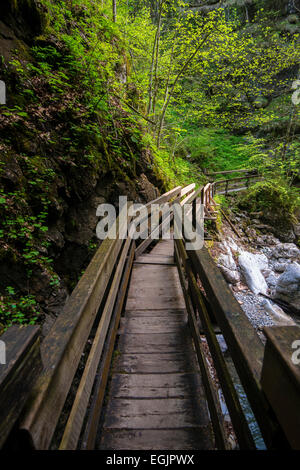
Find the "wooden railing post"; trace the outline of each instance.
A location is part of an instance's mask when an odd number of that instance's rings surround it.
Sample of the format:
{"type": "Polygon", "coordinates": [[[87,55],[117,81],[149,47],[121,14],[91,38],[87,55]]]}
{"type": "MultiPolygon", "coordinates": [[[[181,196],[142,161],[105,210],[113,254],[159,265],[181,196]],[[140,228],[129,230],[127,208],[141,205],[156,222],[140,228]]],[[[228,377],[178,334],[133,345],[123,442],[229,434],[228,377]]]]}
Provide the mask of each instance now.
{"type": "Polygon", "coordinates": [[[38,377],[42,370],[42,363],[40,351],[40,329],[36,326],[28,326],[24,327],[11,326],[4,334],[0,336],[0,339],[5,348],[6,357],[4,363],[0,363],[0,448],[3,446],[11,430],[18,419],[23,409],[27,399],[38,377]]]}
{"type": "Polygon", "coordinates": [[[279,327],[265,327],[264,332],[267,338],[263,363],[261,378],[261,382],[262,388],[285,434],[290,445],[293,449],[300,450],[300,328],[297,326],[283,326],[279,327]]]}
{"type": "Polygon", "coordinates": [[[197,217],[197,199],[195,198],[192,203],[192,221],[193,227],[196,227],[197,217]]]}

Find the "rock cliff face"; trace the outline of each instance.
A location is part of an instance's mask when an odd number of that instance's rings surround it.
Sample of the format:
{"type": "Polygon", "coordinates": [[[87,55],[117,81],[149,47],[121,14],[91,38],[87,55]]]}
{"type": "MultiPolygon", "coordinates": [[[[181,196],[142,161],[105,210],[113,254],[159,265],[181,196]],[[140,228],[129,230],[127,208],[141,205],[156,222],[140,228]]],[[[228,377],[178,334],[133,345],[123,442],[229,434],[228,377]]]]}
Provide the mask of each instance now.
{"type": "MultiPolygon", "coordinates": [[[[60,312],[65,299],[76,283],[82,271],[87,265],[99,243],[96,237],[95,228],[97,223],[96,208],[102,201],[117,204],[119,195],[127,195],[130,200],[145,202],[155,198],[164,187],[164,182],[155,170],[150,152],[142,144],[143,128],[130,123],[129,117],[115,97],[108,99],[108,105],[114,110],[106,114],[90,110],[86,97],[89,91],[69,65],[62,65],[63,56],[70,53],[67,46],[60,37],[50,34],[48,28],[51,18],[44,6],[36,0],[8,0],[1,7],[0,30],[0,53],[2,57],[0,77],[7,85],[7,105],[0,108],[0,150],[1,154],[0,181],[0,327],[11,310],[5,310],[7,289],[15,293],[9,298],[11,302],[21,296],[32,295],[39,313],[56,314],[60,312]],[[64,79],[68,85],[61,84],[64,79]]],[[[118,71],[124,62],[123,51],[116,46],[116,51],[120,58],[115,68],[118,80],[118,71]]],[[[87,12],[73,12],[79,16],[87,12]]]]}

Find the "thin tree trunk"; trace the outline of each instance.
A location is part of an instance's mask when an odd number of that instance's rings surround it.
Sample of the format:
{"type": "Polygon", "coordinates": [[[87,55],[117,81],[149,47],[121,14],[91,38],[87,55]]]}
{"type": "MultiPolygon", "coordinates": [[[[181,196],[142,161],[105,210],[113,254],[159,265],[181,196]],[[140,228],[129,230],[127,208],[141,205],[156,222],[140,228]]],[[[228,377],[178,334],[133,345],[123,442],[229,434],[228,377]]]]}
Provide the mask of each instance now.
{"type": "Polygon", "coordinates": [[[117,7],[116,0],[112,0],[112,8],[113,18],[113,22],[116,22],[117,12],[117,7]]]}
{"type": "Polygon", "coordinates": [[[159,148],[160,142],[160,138],[165,116],[168,105],[169,105],[170,99],[179,79],[183,74],[188,67],[191,62],[197,54],[205,42],[208,38],[212,32],[208,32],[204,38],[194,51],[189,57],[183,65],[177,75],[166,98],[162,109],[160,118],[158,126],[157,139],[157,145],[159,148]]]}
{"type": "Polygon", "coordinates": [[[157,54],[158,50],[157,48],[157,44],[159,44],[160,33],[161,21],[162,11],[162,7],[164,0],[160,0],[159,7],[158,23],[155,36],[152,53],[152,57],[150,71],[149,79],[148,94],[148,105],[147,112],[148,116],[151,113],[153,104],[153,76],[155,72],[155,69],[157,72],[157,67],[158,59],[157,54]]]}
{"type": "Polygon", "coordinates": [[[150,110],[154,116],[155,114],[156,101],[158,89],[158,76],[157,78],[158,70],[158,63],[159,53],[160,41],[161,21],[161,10],[160,10],[158,26],[158,32],[156,44],[156,54],[154,70],[154,91],[152,105],[152,110],[150,110]]]}
{"type": "MultiPolygon", "coordinates": [[[[290,140],[292,127],[293,125],[296,112],[296,107],[292,100],[291,101],[291,106],[290,117],[289,121],[285,140],[282,152],[282,161],[286,161],[286,155],[290,145],[290,140]]],[[[299,80],[300,78],[300,67],[298,70],[297,80],[299,80]]]]}

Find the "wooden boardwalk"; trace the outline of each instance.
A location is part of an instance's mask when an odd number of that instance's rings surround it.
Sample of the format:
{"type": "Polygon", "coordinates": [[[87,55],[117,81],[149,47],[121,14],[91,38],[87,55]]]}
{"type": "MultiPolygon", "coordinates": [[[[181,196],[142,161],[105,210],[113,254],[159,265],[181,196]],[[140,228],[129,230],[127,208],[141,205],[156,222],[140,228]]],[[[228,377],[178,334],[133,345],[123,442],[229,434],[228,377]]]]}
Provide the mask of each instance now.
{"type": "Polygon", "coordinates": [[[174,241],[160,241],[150,253],[139,257],[134,264],[129,289],[125,312],[121,322],[119,341],[113,366],[111,382],[107,392],[106,407],[97,445],[97,449],[126,449],[130,450],[137,449],[212,449],[214,446],[206,399],[188,325],[184,299],[173,254],[174,241]]]}

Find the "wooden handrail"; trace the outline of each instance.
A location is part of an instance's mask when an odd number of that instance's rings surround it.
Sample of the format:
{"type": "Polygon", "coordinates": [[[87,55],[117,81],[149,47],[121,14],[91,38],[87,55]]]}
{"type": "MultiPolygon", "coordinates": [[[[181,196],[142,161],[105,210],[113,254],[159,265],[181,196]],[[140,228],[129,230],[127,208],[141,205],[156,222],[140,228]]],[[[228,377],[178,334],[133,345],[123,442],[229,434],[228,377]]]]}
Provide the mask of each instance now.
{"type": "MultiPolygon", "coordinates": [[[[260,428],[267,447],[272,449],[276,440],[286,446],[286,440],[279,424],[272,414],[271,407],[264,394],[260,383],[264,354],[264,346],[256,332],[232,293],[222,274],[210,256],[207,250],[204,246],[201,250],[188,250],[184,248],[178,249],[177,253],[181,253],[181,261],[185,267],[185,274],[188,280],[188,294],[193,297],[193,304],[200,316],[200,320],[206,336],[233,424],[241,448],[253,448],[254,444],[241,409],[237,402],[237,396],[230,380],[226,366],[220,355],[220,350],[207,310],[208,306],[215,317],[223,335],[229,350],[237,372],[260,428]],[[196,281],[197,277],[201,282],[202,288],[205,293],[205,299],[201,300],[203,295],[196,281]]],[[[185,244],[185,239],[175,240],[176,247],[185,244]]]]}
{"type": "Polygon", "coordinates": [[[297,326],[275,326],[264,328],[264,332],[267,338],[261,378],[261,382],[262,388],[274,411],[292,448],[296,450],[300,450],[300,368],[299,358],[300,338],[300,328],[297,326]]]}
{"type": "MultiPolygon", "coordinates": [[[[61,449],[75,449],[77,444],[100,357],[108,338],[112,341],[115,336],[115,327],[110,331],[112,319],[117,323],[126,293],[126,284],[122,279],[129,279],[128,273],[124,269],[131,270],[133,259],[131,254],[131,264],[127,262],[129,250],[132,254],[134,245],[129,238],[122,239],[118,237],[118,232],[123,233],[126,224],[130,221],[130,216],[124,217],[122,211],[128,214],[126,205],[122,210],[110,232],[97,251],[49,333],[43,342],[41,348],[43,364],[43,369],[31,393],[20,423],[21,436],[28,436],[36,449],[48,449],[52,439],[84,349],[92,327],[97,319],[99,308],[101,304],[101,312],[95,338],[75,397],[60,446],[61,449]],[[118,294],[120,284],[123,285],[121,300],[118,294]],[[119,303],[118,312],[115,311],[117,299],[119,303]],[[116,231],[116,237],[112,236],[116,231]]],[[[192,184],[183,189],[180,185],[145,205],[148,213],[153,203],[158,204],[175,199],[180,200],[194,190],[196,185],[192,184]]],[[[109,365],[109,354],[113,351],[110,343],[108,358],[105,363],[105,371],[109,365]]],[[[87,436],[87,442],[91,443],[93,439],[87,436]]],[[[98,387],[103,390],[103,382],[98,387]]]]}
{"type": "Polygon", "coordinates": [[[219,174],[224,174],[241,173],[250,173],[257,172],[257,171],[256,167],[255,169],[241,169],[231,170],[219,171],[208,173],[205,174],[208,176],[213,176],[219,174]]]}
{"type": "MultiPolygon", "coordinates": [[[[111,235],[116,230],[116,238],[108,236],[102,243],[40,348],[37,341],[36,330],[32,329],[32,357],[38,358],[41,351],[43,369],[35,383],[31,383],[32,389],[27,388],[28,400],[23,399],[11,409],[7,417],[3,417],[3,423],[9,423],[2,437],[2,426],[0,422],[0,447],[23,408],[19,428],[21,433],[37,449],[48,449],[58,424],[83,352],[93,328],[93,340],[74,399],[57,446],[61,449],[76,449],[81,434],[82,448],[89,449],[93,448],[118,326],[135,254],[142,252],[153,240],[153,233],[160,230],[173,219],[173,210],[167,220],[161,221],[152,233],[137,248],[129,233],[125,239],[118,237],[130,220],[125,206],[111,229],[111,235]],[[89,405],[92,388],[94,389],[92,401],[89,405]],[[91,413],[86,417],[88,405],[91,413]]],[[[198,316],[216,369],[240,448],[253,449],[255,445],[229,371],[217,339],[212,319],[216,320],[225,340],[236,370],[268,448],[273,448],[275,442],[286,445],[285,432],[293,448],[300,448],[300,441],[293,437],[300,422],[300,416],[291,407],[281,408],[280,403],[283,399],[284,387],[280,396],[272,388],[272,379],[270,361],[277,360],[278,381],[287,382],[294,370],[290,363],[287,368],[287,355],[273,329],[265,331],[268,338],[266,350],[255,330],[232,293],[228,285],[205,247],[196,250],[188,249],[186,243],[189,237],[185,232],[179,239],[175,228],[175,258],[186,303],[193,341],[201,370],[218,447],[227,449],[225,425],[216,391],[210,377],[199,329],[198,316]]],[[[180,206],[191,204],[191,215],[194,226],[196,225],[196,204],[199,199],[205,206],[206,217],[213,218],[216,204],[214,198],[216,183],[209,183],[195,190],[195,183],[184,187],[179,186],[146,204],[148,218],[152,204],[170,202],[170,206],[180,210],[180,206]]],[[[299,401],[294,389],[300,390],[300,374],[290,380],[290,393],[294,398],[294,408],[299,401]]],[[[21,378],[36,371],[29,361],[21,367],[21,378]]],[[[0,397],[3,402],[3,385],[5,381],[0,373],[0,397]]],[[[299,335],[300,328],[292,335],[299,335]]]]}
{"type": "MultiPolygon", "coordinates": [[[[47,449],[49,446],[81,357],[84,348],[105,293],[122,246],[124,241],[118,237],[115,239],[105,238],[80,280],[48,335],[43,342],[41,348],[44,369],[35,386],[26,407],[26,411],[19,428],[28,433],[37,449],[47,449]]],[[[117,232],[123,230],[122,224],[127,223],[126,218],[119,216],[116,222],[117,232]]],[[[122,210],[127,211],[126,205],[122,210]]],[[[116,227],[112,227],[113,232],[116,227]]]]}
{"type": "MultiPolygon", "coordinates": [[[[157,206],[157,212],[159,211],[159,207],[158,203],[164,202],[170,202],[172,206],[172,204],[179,203],[185,195],[185,201],[188,201],[195,192],[195,184],[193,183],[183,188],[181,187],[177,187],[175,193],[174,190],[167,193],[167,197],[163,201],[159,198],[151,202],[147,205],[149,209],[148,214],[149,214],[151,208],[155,203],[157,206]],[[176,197],[174,200],[174,195],[176,197]]],[[[141,236],[142,242],[137,246],[135,254],[136,258],[142,254],[154,240],[158,238],[161,231],[165,225],[169,224],[173,217],[172,213],[167,219],[162,222],[149,233],[150,221],[149,219],[148,226],[141,236]]],[[[141,220],[145,222],[146,217],[141,220]]],[[[161,216],[160,219],[161,222],[161,216]]]]}
{"type": "Polygon", "coordinates": [[[228,183],[242,181],[257,178],[261,178],[261,176],[257,175],[249,175],[245,176],[228,179],[221,180],[217,180],[213,183],[216,185],[224,184],[228,183]]]}

